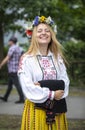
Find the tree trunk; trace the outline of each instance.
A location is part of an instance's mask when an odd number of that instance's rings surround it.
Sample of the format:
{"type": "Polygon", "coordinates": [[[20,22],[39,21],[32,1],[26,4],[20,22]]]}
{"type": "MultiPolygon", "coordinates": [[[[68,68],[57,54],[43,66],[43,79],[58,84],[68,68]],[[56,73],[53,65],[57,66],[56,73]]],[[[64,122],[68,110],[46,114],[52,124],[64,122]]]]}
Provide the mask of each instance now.
{"type": "Polygon", "coordinates": [[[1,62],[4,56],[4,45],[3,32],[3,28],[1,22],[0,24],[0,62],[1,62]]]}

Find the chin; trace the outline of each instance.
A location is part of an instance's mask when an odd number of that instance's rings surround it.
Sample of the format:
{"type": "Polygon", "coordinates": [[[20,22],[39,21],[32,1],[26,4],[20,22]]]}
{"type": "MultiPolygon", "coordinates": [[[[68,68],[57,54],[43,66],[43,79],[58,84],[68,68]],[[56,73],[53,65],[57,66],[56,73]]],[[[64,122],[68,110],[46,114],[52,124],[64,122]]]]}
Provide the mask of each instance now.
{"type": "Polygon", "coordinates": [[[50,43],[44,42],[39,43],[42,45],[48,45],[50,43]]]}

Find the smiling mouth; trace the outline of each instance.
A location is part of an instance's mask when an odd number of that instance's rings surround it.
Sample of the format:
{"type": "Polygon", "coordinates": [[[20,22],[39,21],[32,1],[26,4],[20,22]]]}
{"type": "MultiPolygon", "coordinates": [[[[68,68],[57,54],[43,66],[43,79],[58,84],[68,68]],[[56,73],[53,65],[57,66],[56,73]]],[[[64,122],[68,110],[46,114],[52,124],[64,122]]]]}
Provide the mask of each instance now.
{"type": "Polygon", "coordinates": [[[40,39],[47,39],[49,37],[40,37],[40,39]]]}

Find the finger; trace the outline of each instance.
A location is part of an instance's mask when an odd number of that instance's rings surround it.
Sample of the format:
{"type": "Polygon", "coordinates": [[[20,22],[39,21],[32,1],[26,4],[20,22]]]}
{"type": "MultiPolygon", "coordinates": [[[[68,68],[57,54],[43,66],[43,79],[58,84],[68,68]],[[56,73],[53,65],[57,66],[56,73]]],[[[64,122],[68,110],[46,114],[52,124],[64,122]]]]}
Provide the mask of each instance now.
{"type": "Polygon", "coordinates": [[[36,82],[38,83],[33,83],[36,85],[40,85],[40,83],[36,82]]]}

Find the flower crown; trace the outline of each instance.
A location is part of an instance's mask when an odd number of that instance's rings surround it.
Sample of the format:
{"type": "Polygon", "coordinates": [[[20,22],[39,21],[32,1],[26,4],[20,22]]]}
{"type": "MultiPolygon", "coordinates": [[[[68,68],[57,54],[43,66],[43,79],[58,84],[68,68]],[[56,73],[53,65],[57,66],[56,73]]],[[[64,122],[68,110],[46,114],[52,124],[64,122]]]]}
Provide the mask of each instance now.
{"type": "Polygon", "coordinates": [[[26,27],[26,36],[27,34],[28,38],[31,38],[32,35],[32,31],[35,26],[38,26],[39,23],[45,23],[49,25],[53,28],[54,32],[57,33],[57,27],[54,22],[50,16],[46,18],[45,16],[40,16],[42,17],[36,16],[34,20],[32,21],[31,25],[26,27]]]}

